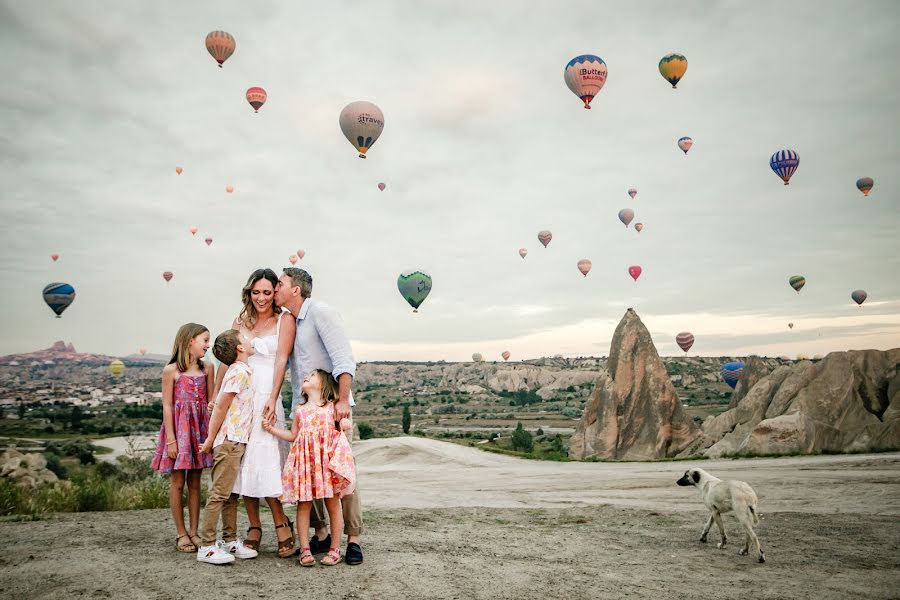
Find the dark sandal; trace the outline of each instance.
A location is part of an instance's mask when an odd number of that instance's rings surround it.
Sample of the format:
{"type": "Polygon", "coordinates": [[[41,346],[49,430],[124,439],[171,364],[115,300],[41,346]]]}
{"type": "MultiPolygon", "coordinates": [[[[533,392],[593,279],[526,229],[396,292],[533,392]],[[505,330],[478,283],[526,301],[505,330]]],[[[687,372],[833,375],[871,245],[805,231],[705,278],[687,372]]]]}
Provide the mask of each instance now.
{"type": "Polygon", "coordinates": [[[316,563],[315,559],[311,553],[310,548],[306,547],[307,548],[301,548],[300,552],[300,556],[298,562],[301,566],[306,567],[313,567],[316,563]]]}
{"type": "Polygon", "coordinates": [[[284,527],[288,528],[291,536],[285,540],[279,540],[277,553],[280,558],[288,558],[296,554],[295,543],[295,538],[293,530],[293,523],[287,518],[287,522],[275,526],[277,536],[277,530],[284,527]]]}
{"type": "Polygon", "coordinates": [[[175,546],[176,551],[183,553],[192,553],[197,552],[197,548],[191,540],[191,537],[187,534],[185,534],[180,536],[176,537],[175,546]],[[188,543],[184,544],[185,543],[179,544],[179,540],[184,538],[188,538],[188,543]]]}
{"type": "Polygon", "coordinates": [[[244,539],[243,544],[244,546],[253,550],[258,550],[260,546],[262,533],[262,528],[252,526],[247,529],[247,536],[249,536],[250,532],[254,530],[259,531],[260,535],[260,539],[244,539]]]}

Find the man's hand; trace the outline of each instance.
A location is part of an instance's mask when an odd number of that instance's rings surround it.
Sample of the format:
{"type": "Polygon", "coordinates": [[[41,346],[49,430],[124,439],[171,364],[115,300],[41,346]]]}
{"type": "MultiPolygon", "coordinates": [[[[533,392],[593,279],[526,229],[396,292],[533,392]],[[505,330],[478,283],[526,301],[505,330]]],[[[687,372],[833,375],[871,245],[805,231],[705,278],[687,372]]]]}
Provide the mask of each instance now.
{"type": "Polygon", "coordinates": [[[347,399],[339,400],[335,403],[335,417],[338,421],[349,418],[351,413],[349,399],[348,397],[347,399]]]}

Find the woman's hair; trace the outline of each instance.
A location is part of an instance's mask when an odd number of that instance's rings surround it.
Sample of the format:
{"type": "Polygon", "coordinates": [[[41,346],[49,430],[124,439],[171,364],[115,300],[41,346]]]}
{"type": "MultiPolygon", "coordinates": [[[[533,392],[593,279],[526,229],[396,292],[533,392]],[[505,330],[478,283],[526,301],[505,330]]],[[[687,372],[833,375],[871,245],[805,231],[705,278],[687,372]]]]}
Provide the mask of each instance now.
{"type": "MultiPolygon", "coordinates": [[[[322,398],[327,402],[334,402],[337,400],[338,392],[338,383],[330,372],[319,369],[314,371],[317,375],[322,385],[321,392],[322,398]]],[[[301,391],[301,395],[305,401],[309,401],[307,394],[301,391]]]]}
{"type": "MultiPolygon", "coordinates": [[[[184,372],[190,368],[190,355],[189,348],[192,341],[198,336],[209,331],[205,326],[195,323],[188,323],[183,325],[178,329],[173,346],[172,356],[168,364],[176,364],[179,371],[184,372]]],[[[202,371],[203,367],[203,360],[198,358],[197,365],[202,371]]]]}
{"type": "MultiPolygon", "coordinates": [[[[270,269],[266,268],[254,270],[251,274],[242,290],[242,309],[238,319],[246,328],[251,329],[256,325],[259,316],[252,300],[252,290],[256,283],[263,279],[267,280],[272,284],[273,292],[279,281],[275,272],[270,269]]],[[[274,302],[274,293],[273,296],[273,310],[277,315],[278,309],[274,302]]]]}

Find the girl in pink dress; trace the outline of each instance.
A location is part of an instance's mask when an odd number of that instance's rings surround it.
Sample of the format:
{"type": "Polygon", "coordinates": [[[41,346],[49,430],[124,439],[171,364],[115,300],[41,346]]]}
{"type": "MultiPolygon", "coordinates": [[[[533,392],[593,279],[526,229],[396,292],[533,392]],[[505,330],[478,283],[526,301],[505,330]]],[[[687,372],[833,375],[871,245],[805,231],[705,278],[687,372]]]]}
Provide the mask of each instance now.
{"type": "Polygon", "coordinates": [[[355,468],[350,444],[344,432],[352,427],[348,419],[342,419],[339,429],[335,420],[334,403],[337,397],[338,385],[331,373],[318,369],[305,377],[301,388],[305,403],[297,406],[291,431],[277,428],[269,421],[262,424],[265,430],[282,439],[293,442],[283,470],[281,502],[298,504],[298,528],[301,551],[299,562],[302,566],[312,566],[316,563],[309,546],[310,511],[313,499],[323,499],[329,515],[331,532],[332,547],[320,563],[331,566],[342,561],[340,541],[343,535],[343,521],[340,498],[351,493],[355,486],[355,468]]]}
{"type": "Polygon", "coordinates": [[[207,436],[209,421],[207,405],[211,397],[211,384],[214,380],[213,366],[202,361],[209,347],[210,334],[207,328],[194,322],[180,327],[177,333],[170,362],[163,370],[162,384],[163,404],[163,422],[160,429],[157,448],[151,462],[151,468],[165,474],[171,474],[169,496],[170,506],[177,530],[176,550],[187,553],[196,552],[200,539],[197,535],[200,510],[200,485],[202,469],[213,467],[213,455],[198,452],[207,436]],[[188,505],[190,533],[185,529],[182,496],[186,482],[188,489],[188,505]]]}

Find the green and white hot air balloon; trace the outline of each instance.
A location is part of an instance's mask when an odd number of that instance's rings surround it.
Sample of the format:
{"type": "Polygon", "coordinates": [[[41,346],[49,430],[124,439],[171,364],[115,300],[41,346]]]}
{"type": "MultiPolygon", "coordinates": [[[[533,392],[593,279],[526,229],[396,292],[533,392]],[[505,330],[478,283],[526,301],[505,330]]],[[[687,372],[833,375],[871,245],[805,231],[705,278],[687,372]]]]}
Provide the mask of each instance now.
{"type": "Polygon", "coordinates": [[[432,288],[432,277],[423,271],[415,269],[401,273],[397,281],[398,290],[413,309],[413,312],[418,312],[418,309],[428,296],[432,288]]]}

